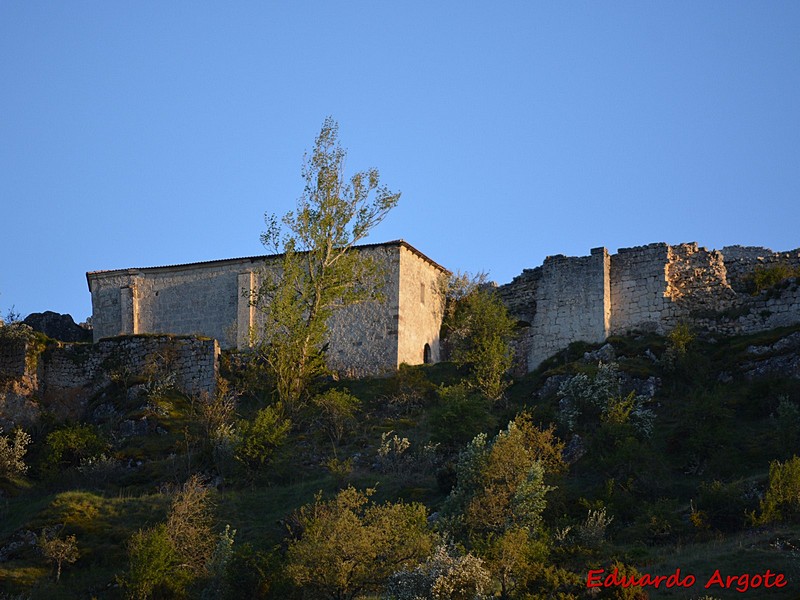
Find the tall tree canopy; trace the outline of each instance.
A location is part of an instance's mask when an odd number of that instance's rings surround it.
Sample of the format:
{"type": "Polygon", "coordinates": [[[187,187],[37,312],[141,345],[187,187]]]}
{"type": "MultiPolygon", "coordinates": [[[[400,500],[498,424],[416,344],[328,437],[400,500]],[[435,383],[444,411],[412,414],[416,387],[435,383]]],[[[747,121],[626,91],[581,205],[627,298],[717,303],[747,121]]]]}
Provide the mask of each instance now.
{"type": "Polygon", "coordinates": [[[361,253],[352,251],[399,201],[400,195],[381,185],[378,171],[374,168],[358,172],[347,179],[344,173],[346,152],[338,142],[338,124],[329,116],[324,122],[312,152],[306,155],[302,172],[306,184],[295,209],[280,218],[273,214],[265,214],[267,228],[260,238],[266,249],[283,254],[281,269],[267,267],[259,287],[252,294],[253,304],[264,316],[257,347],[274,380],[279,399],[291,409],[304,399],[310,380],[326,371],[323,350],[326,338],[328,319],[338,308],[376,298],[380,272],[373,260],[361,253]]]}

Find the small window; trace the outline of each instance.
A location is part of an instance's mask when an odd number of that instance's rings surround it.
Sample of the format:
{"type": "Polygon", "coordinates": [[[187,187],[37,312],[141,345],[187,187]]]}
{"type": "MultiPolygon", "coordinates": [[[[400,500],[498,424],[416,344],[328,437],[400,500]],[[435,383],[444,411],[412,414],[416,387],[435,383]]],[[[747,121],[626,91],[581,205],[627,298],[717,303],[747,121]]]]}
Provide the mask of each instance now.
{"type": "Polygon", "coordinates": [[[423,363],[426,364],[431,364],[432,360],[431,354],[431,350],[430,345],[426,343],[424,346],[423,353],[423,363]]]}
{"type": "Polygon", "coordinates": [[[425,285],[424,283],[420,283],[420,300],[421,304],[425,304],[425,285]]]}

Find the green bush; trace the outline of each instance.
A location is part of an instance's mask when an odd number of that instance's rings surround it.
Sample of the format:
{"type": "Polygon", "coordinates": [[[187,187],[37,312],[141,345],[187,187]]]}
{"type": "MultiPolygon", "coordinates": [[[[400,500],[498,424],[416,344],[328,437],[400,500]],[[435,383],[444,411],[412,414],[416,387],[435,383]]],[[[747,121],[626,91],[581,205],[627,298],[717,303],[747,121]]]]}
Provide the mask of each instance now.
{"type": "MultiPolygon", "coordinates": [[[[24,457],[27,451],[27,447],[30,443],[31,439],[29,435],[21,429],[17,428],[14,432],[13,441],[10,436],[4,435],[0,435],[0,477],[7,478],[16,475],[22,474],[27,471],[27,466],[24,461],[24,457]]],[[[0,434],[4,431],[0,427],[0,434]]]]}
{"type": "Polygon", "coordinates": [[[108,444],[102,439],[93,426],[86,424],[65,425],[66,426],[48,434],[45,440],[44,466],[48,470],[80,466],[82,460],[97,458],[108,450],[108,444]]]}
{"type": "Polygon", "coordinates": [[[757,295],[762,291],[772,288],[786,279],[800,276],[800,267],[793,267],[785,263],[779,263],[774,265],[756,267],[752,273],[747,278],[747,283],[748,289],[752,295],[757,295]]]}
{"type": "Polygon", "coordinates": [[[179,559],[171,540],[166,524],[163,523],[147,530],[141,530],[134,534],[129,544],[129,572],[123,583],[127,590],[129,598],[140,600],[162,597],[185,597],[189,576],[178,569],[179,559]]]}
{"type": "Polygon", "coordinates": [[[235,453],[238,459],[251,466],[258,464],[262,465],[271,458],[275,451],[283,445],[292,426],[291,421],[284,418],[281,403],[259,410],[252,421],[239,421],[239,440],[235,453]]]}
{"type": "Polygon", "coordinates": [[[717,480],[710,482],[704,482],[699,486],[695,515],[692,519],[696,526],[701,527],[705,526],[721,532],[732,532],[740,529],[746,525],[747,517],[756,507],[756,495],[741,481],[726,484],[717,480]]]}
{"type": "Polygon", "coordinates": [[[330,389],[312,398],[312,403],[318,412],[317,424],[327,435],[333,445],[337,446],[345,432],[356,423],[355,415],[361,406],[360,400],[345,390],[330,389]]]}
{"type": "Polygon", "coordinates": [[[438,391],[439,403],[430,412],[430,423],[433,441],[451,448],[455,448],[465,445],[479,433],[492,430],[496,422],[490,411],[490,406],[486,399],[480,394],[463,385],[441,386],[438,391]]]}
{"type": "Polygon", "coordinates": [[[764,498],[760,504],[761,514],[757,521],[763,524],[778,521],[797,521],[800,516],[800,458],[794,456],[785,462],[773,461],[770,465],[768,486],[764,498]]]}

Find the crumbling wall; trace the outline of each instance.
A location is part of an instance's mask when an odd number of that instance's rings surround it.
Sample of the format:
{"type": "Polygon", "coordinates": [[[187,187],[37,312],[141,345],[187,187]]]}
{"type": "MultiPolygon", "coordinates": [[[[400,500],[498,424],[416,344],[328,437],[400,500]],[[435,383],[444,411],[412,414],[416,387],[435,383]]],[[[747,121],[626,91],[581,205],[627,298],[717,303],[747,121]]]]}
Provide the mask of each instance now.
{"type": "MultiPolygon", "coordinates": [[[[218,371],[219,346],[216,340],[193,337],[159,336],[127,336],[105,339],[97,344],[66,344],[37,348],[35,357],[28,346],[24,373],[0,382],[0,422],[29,424],[37,420],[43,409],[63,419],[80,419],[90,399],[113,381],[133,383],[154,376],[174,373],[176,387],[187,394],[214,393],[218,371]]],[[[0,356],[7,355],[6,345],[0,337],[0,356]]]]}
{"type": "Polygon", "coordinates": [[[668,247],[667,265],[666,272],[668,285],[664,296],[675,305],[672,312],[674,316],[691,318],[693,314],[724,311],[731,307],[736,300],[736,294],[728,284],[726,266],[723,259],[723,255],[719,252],[700,247],[695,242],[668,247]]]}
{"type": "Polygon", "coordinates": [[[598,260],[598,249],[589,257],[570,258],[561,256],[547,258],[542,266],[525,271],[511,282],[498,289],[500,296],[514,317],[532,324],[517,347],[528,348],[528,369],[533,370],[544,359],[575,341],[601,342],[608,334],[621,335],[638,330],[665,334],[678,323],[685,322],[699,329],[727,335],[744,334],[800,323],[800,301],[795,280],[789,280],[754,297],[747,294],[747,279],[755,268],[783,264],[796,268],[800,267],[800,250],[776,253],[764,248],[731,246],[720,252],[704,248],[692,243],[671,246],[665,243],[655,243],[644,246],[621,249],[609,258],[603,249],[608,267],[598,260]],[[605,277],[608,285],[600,288],[605,277]],[[605,319],[605,329],[599,325],[605,319]]]}
{"type": "Polygon", "coordinates": [[[785,264],[795,269],[800,268],[800,248],[783,252],[775,252],[768,248],[751,246],[732,245],[723,247],[721,252],[724,257],[728,280],[733,290],[738,293],[749,293],[749,277],[756,268],[774,266],[780,264],[785,264]]]}

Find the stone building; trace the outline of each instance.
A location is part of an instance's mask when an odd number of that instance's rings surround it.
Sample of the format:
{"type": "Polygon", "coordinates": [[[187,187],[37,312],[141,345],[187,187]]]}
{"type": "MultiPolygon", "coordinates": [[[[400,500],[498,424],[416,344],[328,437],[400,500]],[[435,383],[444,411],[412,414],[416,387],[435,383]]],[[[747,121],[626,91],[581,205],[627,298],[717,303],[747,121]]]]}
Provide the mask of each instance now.
{"type": "MultiPolygon", "coordinates": [[[[251,332],[258,330],[260,313],[249,303],[248,290],[257,289],[263,269],[278,265],[282,255],[270,255],[167,266],[88,272],[87,280],[92,299],[92,316],[94,341],[114,336],[134,334],[176,334],[205,336],[218,340],[222,348],[247,348],[250,342],[251,332]]],[[[416,364],[439,361],[439,334],[443,312],[440,279],[449,272],[406,242],[399,240],[386,243],[357,246],[355,251],[367,253],[380,265],[384,279],[379,302],[367,302],[341,309],[330,319],[327,354],[328,366],[335,371],[352,376],[374,375],[394,371],[401,363],[416,364]]]]}

